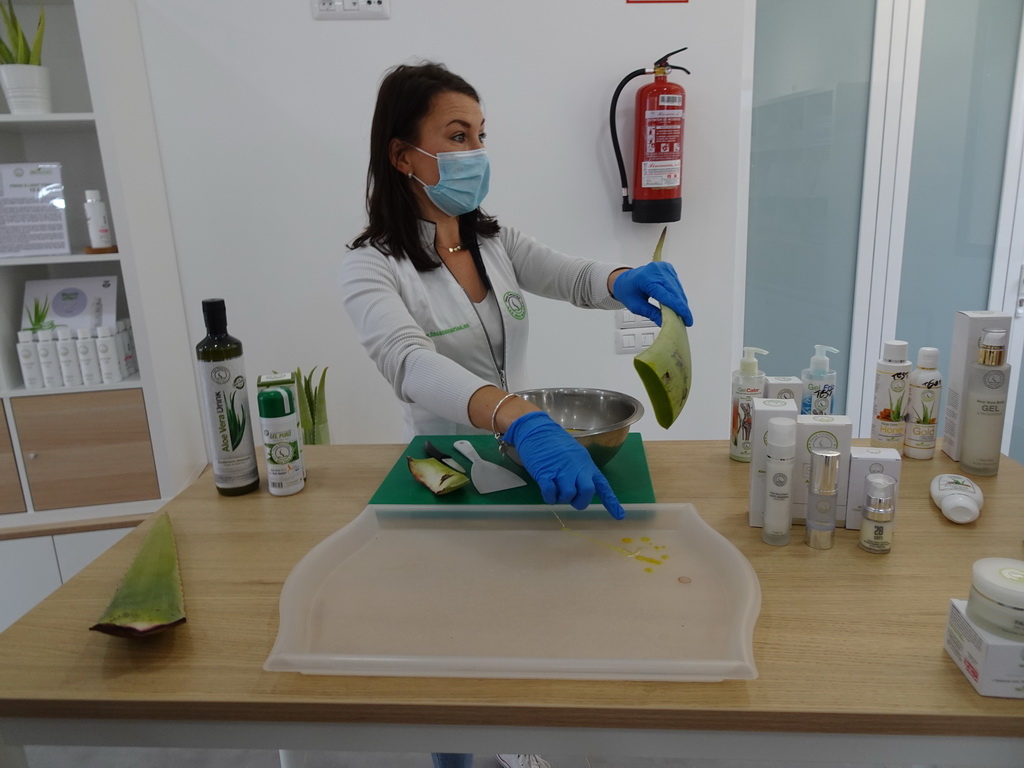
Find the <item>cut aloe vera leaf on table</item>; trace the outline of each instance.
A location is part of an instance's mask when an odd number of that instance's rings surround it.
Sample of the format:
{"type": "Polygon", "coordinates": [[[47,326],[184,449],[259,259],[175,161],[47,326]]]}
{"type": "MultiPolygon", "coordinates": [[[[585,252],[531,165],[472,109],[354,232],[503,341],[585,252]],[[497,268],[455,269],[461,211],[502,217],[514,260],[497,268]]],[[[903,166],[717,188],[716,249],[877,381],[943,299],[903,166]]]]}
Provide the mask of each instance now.
{"type": "Polygon", "coordinates": [[[126,571],[113,597],[100,619],[90,629],[121,637],[144,637],[161,632],[186,620],[176,541],[168,514],[164,512],[155,519],[133,560],[126,571]]]}

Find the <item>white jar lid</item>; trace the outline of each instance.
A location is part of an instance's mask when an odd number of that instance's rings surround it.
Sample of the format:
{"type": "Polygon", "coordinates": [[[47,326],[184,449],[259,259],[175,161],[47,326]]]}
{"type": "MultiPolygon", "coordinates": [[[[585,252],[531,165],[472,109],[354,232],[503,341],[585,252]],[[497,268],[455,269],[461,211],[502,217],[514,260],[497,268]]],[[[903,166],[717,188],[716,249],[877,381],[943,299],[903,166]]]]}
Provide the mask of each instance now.
{"type": "Polygon", "coordinates": [[[1024,610],[1024,561],[1008,558],[985,558],[974,562],[972,570],[972,585],[981,594],[1006,606],[1024,610]]]}

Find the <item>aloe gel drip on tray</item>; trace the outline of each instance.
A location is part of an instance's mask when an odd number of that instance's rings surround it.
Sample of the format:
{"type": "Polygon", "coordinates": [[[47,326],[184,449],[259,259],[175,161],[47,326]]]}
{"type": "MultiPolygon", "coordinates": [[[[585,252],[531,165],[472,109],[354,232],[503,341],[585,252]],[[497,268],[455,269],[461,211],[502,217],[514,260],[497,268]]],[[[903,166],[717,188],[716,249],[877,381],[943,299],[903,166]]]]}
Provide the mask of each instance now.
{"type": "Polygon", "coordinates": [[[223,495],[241,495],[257,489],[260,485],[252,429],[252,415],[247,392],[241,341],[227,334],[226,311],[224,299],[207,299],[202,302],[207,335],[196,347],[202,393],[202,411],[208,454],[211,463],[216,489],[223,495]]]}

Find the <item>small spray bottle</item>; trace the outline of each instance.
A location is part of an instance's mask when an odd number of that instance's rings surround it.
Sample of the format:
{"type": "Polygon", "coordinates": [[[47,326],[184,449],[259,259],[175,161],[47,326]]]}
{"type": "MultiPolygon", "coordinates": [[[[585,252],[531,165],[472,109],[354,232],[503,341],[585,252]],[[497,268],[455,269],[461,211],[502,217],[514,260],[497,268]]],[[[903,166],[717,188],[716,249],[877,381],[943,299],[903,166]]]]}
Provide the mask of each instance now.
{"type": "Polygon", "coordinates": [[[758,362],[755,354],[769,354],[765,350],[754,347],[744,347],[739,367],[732,375],[732,411],[730,449],[730,458],[737,461],[750,462],[751,458],[752,398],[764,397],[765,373],[758,368],[758,362]]]}
{"type": "Polygon", "coordinates": [[[833,407],[833,398],[836,382],[836,372],[830,368],[830,362],[826,352],[838,354],[839,350],[829,346],[821,345],[815,345],[815,355],[811,358],[809,367],[803,370],[802,375],[803,390],[801,408],[801,414],[828,415],[832,413],[833,407]]]}

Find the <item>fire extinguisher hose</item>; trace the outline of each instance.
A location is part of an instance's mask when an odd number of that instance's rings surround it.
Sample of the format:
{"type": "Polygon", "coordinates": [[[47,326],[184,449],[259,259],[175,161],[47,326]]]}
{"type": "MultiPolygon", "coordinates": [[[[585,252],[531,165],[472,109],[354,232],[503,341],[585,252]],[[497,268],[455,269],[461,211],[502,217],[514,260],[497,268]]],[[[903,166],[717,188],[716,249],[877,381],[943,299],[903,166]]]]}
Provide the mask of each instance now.
{"type": "Polygon", "coordinates": [[[630,73],[619,83],[612,97],[610,109],[610,132],[621,181],[622,197],[622,212],[628,212],[632,210],[632,204],[629,198],[628,185],[625,165],[619,143],[616,121],[617,101],[626,84],[635,78],[645,74],[653,73],[653,68],[641,68],[630,73]]]}

